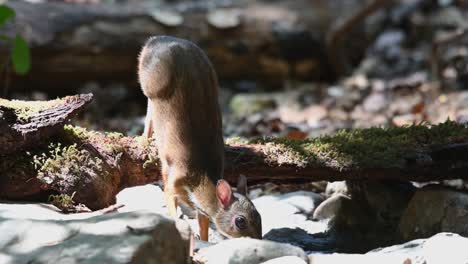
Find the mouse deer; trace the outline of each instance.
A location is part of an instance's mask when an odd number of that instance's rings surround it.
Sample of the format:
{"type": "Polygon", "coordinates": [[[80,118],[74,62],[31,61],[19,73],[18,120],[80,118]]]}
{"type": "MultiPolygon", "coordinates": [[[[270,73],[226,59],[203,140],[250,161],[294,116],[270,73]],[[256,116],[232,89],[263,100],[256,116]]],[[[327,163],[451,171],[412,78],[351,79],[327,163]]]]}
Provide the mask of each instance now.
{"type": "Polygon", "coordinates": [[[261,218],[254,205],[246,196],[247,192],[246,180],[244,176],[239,177],[237,192],[234,192],[228,182],[222,179],[224,162],[224,143],[222,129],[222,118],[218,100],[218,82],[216,74],[207,56],[200,48],[190,41],[168,36],[156,36],[149,39],[144,46],[139,56],[138,75],[143,92],[148,99],[147,114],[145,122],[144,135],[155,140],[161,162],[166,202],[170,216],[177,218],[177,201],[182,201],[197,211],[200,239],[207,241],[210,219],[220,233],[231,238],[244,236],[262,239],[261,218]]]}

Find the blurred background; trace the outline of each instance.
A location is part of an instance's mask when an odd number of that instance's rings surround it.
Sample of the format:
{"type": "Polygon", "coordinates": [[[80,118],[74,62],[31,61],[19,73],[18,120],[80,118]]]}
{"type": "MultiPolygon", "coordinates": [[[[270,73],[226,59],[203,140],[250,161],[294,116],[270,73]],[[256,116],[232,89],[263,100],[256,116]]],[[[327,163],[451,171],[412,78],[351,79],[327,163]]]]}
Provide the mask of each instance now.
{"type": "Polygon", "coordinates": [[[94,103],[74,123],[91,129],[121,132],[128,135],[142,134],[146,103],[138,84],[136,70],[138,53],[147,38],[153,35],[171,35],[191,40],[203,49],[213,63],[220,81],[220,104],[223,110],[225,136],[251,137],[269,135],[300,139],[325,134],[332,134],[341,129],[377,126],[399,126],[423,123],[435,124],[449,119],[461,122],[468,122],[468,0],[292,0],[211,0],[177,1],[136,0],[31,0],[27,1],[0,1],[0,97],[10,99],[45,100],[67,95],[92,92],[95,96],[94,103]]]}

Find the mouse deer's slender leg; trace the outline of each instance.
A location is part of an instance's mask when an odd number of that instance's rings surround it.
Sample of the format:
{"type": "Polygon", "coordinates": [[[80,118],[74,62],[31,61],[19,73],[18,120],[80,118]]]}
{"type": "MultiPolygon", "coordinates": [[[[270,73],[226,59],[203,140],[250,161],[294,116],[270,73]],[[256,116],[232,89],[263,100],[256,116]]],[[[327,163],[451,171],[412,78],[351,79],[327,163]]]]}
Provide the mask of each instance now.
{"type": "Polygon", "coordinates": [[[154,124],[153,117],[154,113],[152,104],[154,104],[149,100],[148,99],[147,113],[145,118],[145,122],[143,136],[150,138],[153,136],[153,128],[154,124]]]}
{"type": "Polygon", "coordinates": [[[169,213],[172,218],[176,219],[178,218],[177,207],[177,198],[173,190],[173,188],[166,186],[165,185],[164,191],[165,195],[166,203],[169,213]]]}
{"type": "Polygon", "coordinates": [[[210,220],[208,217],[198,212],[197,215],[199,229],[200,239],[204,241],[208,241],[209,226],[210,220]]]}

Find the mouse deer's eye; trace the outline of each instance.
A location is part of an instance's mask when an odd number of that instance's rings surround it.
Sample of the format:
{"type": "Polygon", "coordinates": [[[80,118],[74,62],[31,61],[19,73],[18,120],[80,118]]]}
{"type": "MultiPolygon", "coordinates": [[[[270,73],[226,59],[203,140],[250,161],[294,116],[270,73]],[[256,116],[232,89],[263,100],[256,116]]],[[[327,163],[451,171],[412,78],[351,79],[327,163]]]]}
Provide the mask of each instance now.
{"type": "Polygon", "coordinates": [[[235,225],[239,230],[243,230],[247,228],[247,221],[245,217],[243,216],[236,216],[235,221],[235,225]]]}

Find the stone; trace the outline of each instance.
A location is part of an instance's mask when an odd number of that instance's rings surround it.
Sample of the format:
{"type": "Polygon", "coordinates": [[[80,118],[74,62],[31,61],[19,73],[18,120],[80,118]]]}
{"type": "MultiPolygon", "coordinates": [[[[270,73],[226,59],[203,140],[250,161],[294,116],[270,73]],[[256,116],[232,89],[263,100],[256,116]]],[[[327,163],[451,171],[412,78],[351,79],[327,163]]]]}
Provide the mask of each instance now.
{"type": "Polygon", "coordinates": [[[118,209],[119,212],[126,212],[142,210],[146,210],[155,213],[159,214],[168,215],[168,211],[166,206],[164,193],[159,186],[151,184],[137,186],[125,188],[116,195],[116,204],[123,205],[123,207],[118,209]]]}
{"type": "Polygon", "coordinates": [[[101,215],[94,213],[63,215],[58,210],[46,205],[36,204],[0,204],[0,249],[0,263],[159,263],[186,263],[188,259],[190,229],[186,224],[175,224],[173,220],[163,216],[149,212],[140,211],[136,212],[112,213],[101,215]],[[182,228],[183,237],[176,228],[182,228]]]}
{"type": "Polygon", "coordinates": [[[267,109],[272,109],[276,108],[277,104],[275,99],[273,95],[265,94],[237,94],[232,97],[230,104],[230,108],[234,115],[241,117],[247,116],[256,113],[260,112],[267,109]]]}
{"type": "Polygon", "coordinates": [[[305,191],[297,191],[283,194],[277,197],[282,201],[286,202],[291,205],[295,206],[301,212],[307,214],[312,214],[315,209],[323,200],[322,195],[313,192],[305,191]]]}
{"type": "Polygon", "coordinates": [[[374,92],[364,99],[363,106],[364,110],[368,112],[375,113],[380,112],[385,109],[388,103],[387,97],[386,97],[384,93],[378,92],[374,92]]]}
{"type": "Polygon", "coordinates": [[[262,239],[283,243],[287,243],[292,245],[297,246],[308,252],[311,251],[328,251],[335,248],[336,246],[335,240],[333,236],[325,236],[321,233],[315,235],[307,233],[306,231],[300,228],[280,228],[278,229],[273,229],[266,234],[262,239]]]}
{"type": "Polygon", "coordinates": [[[212,11],[207,14],[207,20],[210,25],[216,28],[221,29],[227,29],[234,28],[240,25],[241,23],[241,13],[239,9],[217,9],[212,11]]]}
{"type": "Polygon", "coordinates": [[[213,246],[200,249],[198,253],[194,256],[194,260],[203,263],[230,264],[258,264],[273,259],[285,256],[296,256],[307,262],[307,256],[303,250],[297,247],[291,245],[262,240],[247,238],[237,238],[235,239],[225,240],[213,246]]]}
{"type": "Polygon", "coordinates": [[[408,126],[413,125],[421,121],[422,120],[422,116],[418,114],[405,114],[401,115],[397,115],[392,118],[393,125],[400,127],[403,126],[408,126]]]}
{"type": "Polygon", "coordinates": [[[463,237],[452,233],[440,233],[428,239],[421,239],[413,240],[403,244],[373,250],[365,254],[342,254],[338,253],[330,254],[317,253],[309,255],[309,263],[318,264],[358,263],[363,264],[372,264],[376,263],[383,264],[392,264],[396,263],[403,264],[421,264],[425,263],[430,264],[437,263],[466,264],[468,260],[468,238],[463,237]]]}
{"type": "Polygon", "coordinates": [[[367,211],[364,210],[361,205],[349,197],[341,194],[338,194],[327,199],[322,203],[318,206],[313,215],[313,220],[328,220],[337,230],[355,229],[359,227],[359,230],[366,230],[370,225],[371,221],[367,211]]]}
{"type": "Polygon", "coordinates": [[[184,19],[182,15],[176,12],[168,10],[161,10],[157,9],[159,10],[153,10],[150,14],[153,19],[162,24],[166,26],[174,27],[182,25],[184,21],[184,19]]]}
{"type": "Polygon", "coordinates": [[[323,106],[319,104],[314,104],[310,105],[303,109],[298,110],[291,106],[282,102],[282,106],[279,109],[279,116],[283,122],[290,123],[300,123],[305,122],[310,127],[318,127],[323,120],[327,118],[328,114],[328,110],[323,106]]]}
{"type": "Polygon", "coordinates": [[[302,259],[302,258],[294,256],[286,256],[282,257],[269,260],[265,262],[262,262],[262,264],[286,264],[284,263],[291,264],[307,264],[307,262],[302,259]]]}
{"type": "Polygon", "coordinates": [[[405,240],[428,237],[440,232],[452,232],[457,233],[463,236],[468,236],[468,194],[466,193],[439,186],[431,186],[429,185],[417,190],[409,203],[400,220],[399,229],[401,235],[405,240]]]}
{"type": "Polygon", "coordinates": [[[443,263],[460,264],[464,264],[468,263],[468,238],[456,234],[448,233],[440,233],[433,236],[424,243],[422,253],[427,263],[443,263]],[[443,254],[440,253],[443,248],[443,254]]]}
{"type": "Polygon", "coordinates": [[[320,122],[328,116],[328,109],[321,105],[312,105],[305,108],[302,112],[302,114],[306,116],[306,120],[308,125],[313,128],[318,127],[320,126],[320,122]]]}
{"type": "Polygon", "coordinates": [[[262,231],[264,235],[273,229],[282,228],[295,228],[297,227],[305,230],[306,232],[311,233],[322,232],[326,230],[326,223],[321,223],[308,220],[306,216],[295,206],[281,199],[282,195],[266,195],[252,200],[262,218],[262,231]]]}
{"type": "Polygon", "coordinates": [[[412,184],[408,182],[388,181],[381,180],[379,181],[372,181],[358,182],[359,187],[366,200],[370,210],[372,211],[376,221],[373,223],[379,228],[384,228],[389,229],[388,231],[393,232],[398,226],[401,216],[406,209],[415,189],[412,184]]]}
{"type": "Polygon", "coordinates": [[[287,219],[290,219],[291,216],[300,212],[298,208],[283,201],[279,200],[277,196],[271,195],[266,195],[252,200],[257,210],[262,218],[262,230],[264,234],[273,228],[283,227],[282,222],[287,219]],[[282,220],[281,222],[277,220],[282,220]]]}
{"type": "Polygon", "coordinates": [[[328,183],[325,190],[325,195],[326,197],[330,197],[334,195],[341,194],[346,196],[350,196],[349,190],[346,181],[336,181],[334,182],[328,182],[328,183]]]}
{"type": "Polygon", "coordinates": [[[367,250],[373,246],[378,239],[375,238],[381,236],[378,234],[374,234],[375,218],[365,205],[363,206],[362,202],[357,202],[356,200],[341,194],[337,194],[327,199],[317,207],[313,215],[314,220],[327,223],[328,227],[327,233],[331,235],[335,235],[337,247],[341,250],[345,250],[348,252],[353,252],[367,250]]]}

